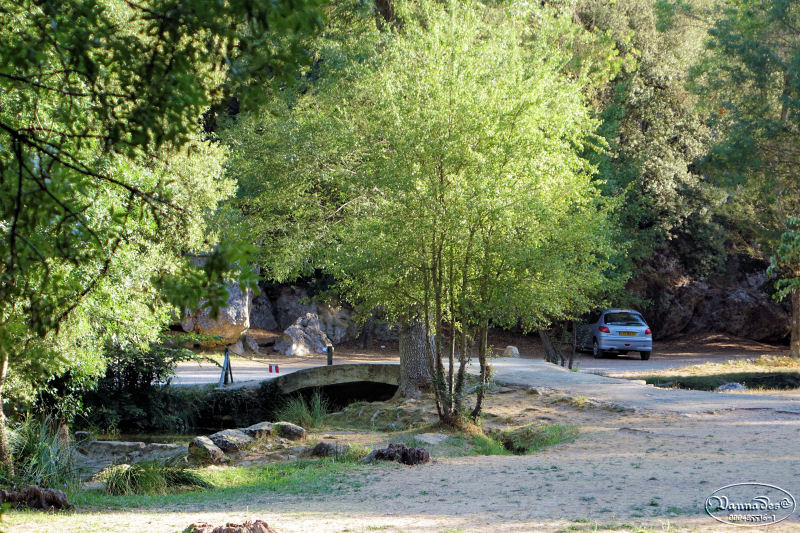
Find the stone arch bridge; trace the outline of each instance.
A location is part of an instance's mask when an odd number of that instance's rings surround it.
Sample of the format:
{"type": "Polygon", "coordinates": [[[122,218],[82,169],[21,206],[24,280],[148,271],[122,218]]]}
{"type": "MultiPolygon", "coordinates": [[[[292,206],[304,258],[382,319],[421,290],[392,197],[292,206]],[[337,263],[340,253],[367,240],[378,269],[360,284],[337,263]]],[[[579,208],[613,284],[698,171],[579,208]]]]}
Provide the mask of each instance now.
{"type": "Polygon", "coordinates": [[[272,382],[281,394],[289,394],[317,388],[326,389],[338,386],[356,386],[360,384],[373,384],[391,388],[399,386],[400,365],[389,363],[349,363],[326,366],[319,366],[299,370],[273,378],[272,382]]]}

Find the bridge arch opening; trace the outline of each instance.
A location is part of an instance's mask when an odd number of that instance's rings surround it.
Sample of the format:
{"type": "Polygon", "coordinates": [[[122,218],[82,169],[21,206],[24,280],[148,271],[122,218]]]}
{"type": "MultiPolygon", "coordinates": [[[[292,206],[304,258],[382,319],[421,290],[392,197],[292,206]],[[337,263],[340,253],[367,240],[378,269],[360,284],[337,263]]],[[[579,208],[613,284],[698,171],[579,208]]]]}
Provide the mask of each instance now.
{"type": "Polygon", "coordinates": [[[327,400],[329,411],[337,411],[343,409],[349,404],[361,401],[366,402],[385,401],[391,399],[398,389],[397,385],[379,382],[367,381],[350,382],[303,388],[292,393],[302,395],[307,401],[317,390],[327,400]]]}

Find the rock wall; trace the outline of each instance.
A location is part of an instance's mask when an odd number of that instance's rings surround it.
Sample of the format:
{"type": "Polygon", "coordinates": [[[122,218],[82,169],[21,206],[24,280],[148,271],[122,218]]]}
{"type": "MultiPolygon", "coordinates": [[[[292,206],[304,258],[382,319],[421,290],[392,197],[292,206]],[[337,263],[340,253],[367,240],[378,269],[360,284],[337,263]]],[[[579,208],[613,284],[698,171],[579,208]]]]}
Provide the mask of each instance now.
{"type": "Polygon", "coordinates": [[[740,256],[730,256],[724,272],[705,280],[692,279],[683,269],[676,258],[657,253],[643,267],[639,275],[629,283],[629,288],[634,294],[649,299],[652,303],[642,312],[653,330],[655,339],[668,339],[688,334],[703,333],[722,333],[763,342],[785,342],[790,332],[790,316],[787,308],[771,298],[773,281],[766,276],[767,263],[740,256]]]}
{"type": "Polygon", "coordinates": [[[367,320],[363,327],[359,328],[355,310],[345,305],[317,302],[305,287],[298,285],[263,285],[260,294],[253,299],[250,321],[253,327],[275,331],[285,331],[308,313],[317,315],[320,328],[334,345],[351,342],[360,339],[366,342],[377,341],[397,341],[397,332],[393,325],[376,317],[367,320]]]}
{"type": "Polygon", "coordinates": [[[252,296],[249,290],[243,292],[238,284],[232,283],[227,288],[229,294],[226,307],[220,308],[218,317],[214,318],[210,309],[191,310],[181,322],[181,326],[184,331],[206,335],[219,336],[218,340],[210,339],[202,343],[207,347],[211,347],[234,344],[239,340],[241,336],[250,326],[251,300],[252,296]]]}

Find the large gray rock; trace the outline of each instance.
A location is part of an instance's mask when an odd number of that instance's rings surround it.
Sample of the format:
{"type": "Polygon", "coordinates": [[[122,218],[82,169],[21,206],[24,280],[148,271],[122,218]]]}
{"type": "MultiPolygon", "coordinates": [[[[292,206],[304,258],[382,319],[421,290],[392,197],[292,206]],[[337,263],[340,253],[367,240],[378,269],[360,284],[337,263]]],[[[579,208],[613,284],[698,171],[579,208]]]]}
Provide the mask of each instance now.
{"type": "Polygon", "coordinates": [[[250,326],[249,316],[250,314],[251,294],[249,290],[243,292],[237,283],[230,283],[227,288],[229,294],[226,306],[220,309],[218,318],[213,318],[211,309],[205,308],[188,312],[181,324],[182,329],[187,332],[219,337],[219,339],[209,339],[202,342],[205,347],[216,347],[235,343],[250,326]]]}
{"type": "Polygon", "coordinates": [[[278,297],[274,300],[274,314],[279,328],[273,328],[284,330],[292,325],[300,318],[309,313],[316,313],[317,309],[316,304],[311,301],[306,290],[292,286],[281,287],[278,297]]]}
{"type": "Polygon", "coordinates": [[[263,292],[253,297],[250,314],[250,323],[251,327],[269,330],[278,330],[279,326],[275,316],[275,311],[271,301],[268,296],[263,292]]]}
{"type": "Polygon", "coordinates": [[[190,459],[200,463],[207,464],[221,462],[226,454],[208,437],[204,436],[198,436],[192,440],[188,446],[188,454],[190,459]]]}
{"type": "Polygon", "coordinates": [[[281,338],[274,346],[274,350],[288,356],[305,356],[313,354],[325,354],[327,346],[332,345],[331,341],[321,329],[318,317],[312,313],[308,313],[300,318],[291,326],[285,330],[281,338]]]}
{"type": "Polygon", "coordinates": [[[519,358],[520,354],[518,348],[514,346],[510,345],[508,345],[505,349],[503,353],[503,357],[514,358],[519,358]]]}
{"type": "Polygon", "coordinates": [[[321,329],[334,344],[338,344],[353,341],[356,337],[358,333],[358,329],[353,311],[342,306],[319,303],[316,307],[321,329]]]}
{"type": "Polygon", "coordinates": [[[234,453],[242,451],[253,443],[253,438],[242,431],[238,429],[226,429],[210,435],[208,438],[225,453],[234,453]]]}
{"type": "Polygon", "coordinates": [[[269,422],[262,422],[250,426],[246,428],[243,428],[240,430],[249,436],[254,439],[260,439],[268,437],[272,435],[273,431],[273,424],[269,422]]]}
{"type": "Polygon", "coordinates": [[[99,472],[110,465],[123,463],[131,464],[147,460],[156,460],[165,461],[186,458],[187,449],[185,445],[160,443],[147,443],[136,441],[111,441],[85,440],[76,444],[76,452],[75,456],[78,467],[89,475],[99,472]]]}
{"type": "Polygon", "coordinates": [[[292,440],[300,440],[305,438],[306,434],[306,429],[291,423],[282,421],[283,422],[277,422],[273,424],[273,433],[277,436],[286,438],[292,440]]]}
{"type": "Polygon", "coordinates": [[[747,387],[741,383],[735,382],[731,382],[721,385],[714,390],[718,392],[735,391],[746,391],[747,387]]]}
{"type": "Polygon", "coordinates": [[[260,353],[260,348],[257,342],[254,338],[249,335],[245,335],[242,339],[244,349],[249,352],[256,354],[260,353]]]}

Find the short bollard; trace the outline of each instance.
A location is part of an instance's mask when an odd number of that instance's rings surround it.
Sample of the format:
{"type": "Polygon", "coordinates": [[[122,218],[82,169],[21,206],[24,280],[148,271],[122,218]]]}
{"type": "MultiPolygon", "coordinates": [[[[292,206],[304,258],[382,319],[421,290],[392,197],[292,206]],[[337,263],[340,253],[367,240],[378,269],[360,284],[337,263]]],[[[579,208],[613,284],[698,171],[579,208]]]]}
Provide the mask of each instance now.
{"type": "Polygon", "coordinates": [[[326,347],[327,357],[327,365],[330,365],[329,366],[333,364],[333,354],[334,348],[330,345],[326,347]]]}

